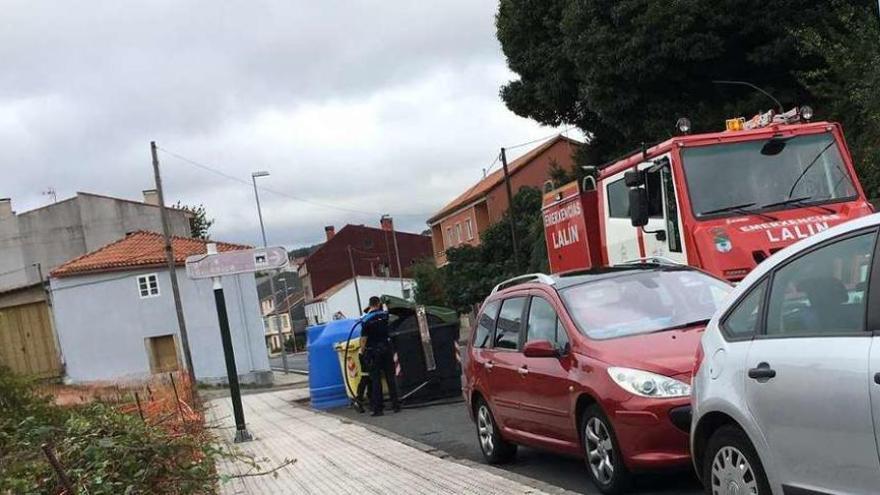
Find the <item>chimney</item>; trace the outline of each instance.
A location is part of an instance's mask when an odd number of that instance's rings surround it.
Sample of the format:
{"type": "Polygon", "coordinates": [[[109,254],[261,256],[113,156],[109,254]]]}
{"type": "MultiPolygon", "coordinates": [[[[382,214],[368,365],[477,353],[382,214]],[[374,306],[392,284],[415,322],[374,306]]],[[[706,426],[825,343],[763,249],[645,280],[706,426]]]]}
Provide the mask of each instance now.
{"type": "Polygon", "coordinates": [[[5,220],[5,219],[13,217],[15,214],[12,208],[12,203],[10,198],[0,198],[0,220],[5,220]]]}
{"type": "Polygon", "coordinates": [[[325,226],[325,232],[327,241],[330,241],[335,235],[335,227],[331,225],[329,226],[325,226]]]}
{"type": "Polygon", "coordinates": [[[154,189],[142,190],[144,203],[156,206],[159,206],[158,192],[154,189]]]}
{"type": "Polygon", "coordinates": [[[394,227],[393,226],[393,218],[388,215],[383,215],[380,220],[380,223],[382,230],[389,231],[393,231],[394,227]]]}

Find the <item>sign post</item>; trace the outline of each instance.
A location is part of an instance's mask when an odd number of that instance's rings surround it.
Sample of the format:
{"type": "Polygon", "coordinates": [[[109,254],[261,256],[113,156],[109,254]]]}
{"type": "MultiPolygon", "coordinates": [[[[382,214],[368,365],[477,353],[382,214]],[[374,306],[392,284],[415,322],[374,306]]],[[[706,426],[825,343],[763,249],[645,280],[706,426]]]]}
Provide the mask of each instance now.
{"type": "Polygon", "coordinates": [[[238,443],[252,440],[251,434],[247,431],[241,399],[240,388],[222,282],[222,276],[249,273],[258,271],[284,268],[288,264],[287,251],[282,247],[248,250],[241,250],[218,253],[216,244],[208,243],[206,255],[188,256],[186,263],[187,275],[192,279],[205,279],[210,278],[213,282],[213,290],[231,397],[236,428],[234,442],[238,443]]]}

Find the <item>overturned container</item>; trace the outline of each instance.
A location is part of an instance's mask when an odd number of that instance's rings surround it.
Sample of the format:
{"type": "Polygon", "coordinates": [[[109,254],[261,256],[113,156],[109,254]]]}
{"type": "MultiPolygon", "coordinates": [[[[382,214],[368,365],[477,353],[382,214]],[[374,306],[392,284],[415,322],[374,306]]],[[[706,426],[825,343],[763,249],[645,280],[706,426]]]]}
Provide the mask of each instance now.
{"type": "Polygon", "coordinates": [[[461,367],[459,362],[457,344],[459,337],[460,324],[457,312],[451,309],[437,306],[419,306],[406,300],[386,295],[383,300],[391,316],[390,331],[395,357],[396,377],[401,400],[407,403],[422,402],[460,396],[461,390],[461,367]]]}
{"type": "Polygon", "coordinates": [[[335,347],[338,342],[345,341],[350,338],[355,339],[360,336],[360,326],[357,319],[334,320],[326,324],[307,328],[308,341],[309,381],[311,407],[323,410],[347,405],[349,402],[335,347]]]}

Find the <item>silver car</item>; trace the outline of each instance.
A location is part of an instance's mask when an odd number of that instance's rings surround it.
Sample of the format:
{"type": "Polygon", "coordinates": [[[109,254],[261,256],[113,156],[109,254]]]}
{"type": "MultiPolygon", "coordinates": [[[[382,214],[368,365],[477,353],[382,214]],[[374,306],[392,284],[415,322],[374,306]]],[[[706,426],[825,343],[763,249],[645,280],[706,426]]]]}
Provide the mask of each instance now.
{"type": "Polygon", "coordinates": [[[831,228],[789,247],[768,258],[741,282],[707,327],[698,351],[692,401],[691,449],[696,469],[709,494],[739,495],[840,494],[880,494],[880,265],[877,261],[879,213],[831,228]]]}

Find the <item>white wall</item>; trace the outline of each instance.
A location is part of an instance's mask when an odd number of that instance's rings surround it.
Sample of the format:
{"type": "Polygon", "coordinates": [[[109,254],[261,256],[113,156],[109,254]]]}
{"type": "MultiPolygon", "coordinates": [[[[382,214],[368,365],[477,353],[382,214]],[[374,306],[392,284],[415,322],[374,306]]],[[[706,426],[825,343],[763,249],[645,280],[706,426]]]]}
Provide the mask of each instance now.
{"type": "MultiPolygon", "coordinates": [[[[72,382],[86,382],[145,377],[150,374],[149,358],[145,339],[154,336],[174,334],[179,344],[177,319],[167,272],[152,270],[107,273],[56,279],[50,279],[57,329],[68,380],[72,382]],[[141,299],[137,286],[137,275],[158,273],[160,296],[141,299]]],[[[238,373],[243,382],[259,382],[271,379],[258,298],[253,274],[223,277],[223,284],[238,373]]],[[[177,271],[196,377],[201,381],[209,383],[226,382],[226,371],[211,280],[188,280],[184,268],[177,271]]]]}
{"type": "MultiPolygon", "coordinates": [[[[389,295],[403,298],[399,279],[393,278],[367,277],[357,277],[360,296],[360,306],[358,306],[357,292],[353,282],[350,281],[335,293],[326,298],[326,301],[317,301],[306,304],[305,310],[310,325],[315,324],[315,316],[318,323],[324,323],[332,319],[337,312],[342,312],[345,318],[357,318],[361,316],[362,309],[366,307],[371,296],[389,295]]],[[[403,279],[404,288],[409,290],[411,298],[415,284],[412,279],[403,279]]]]}

